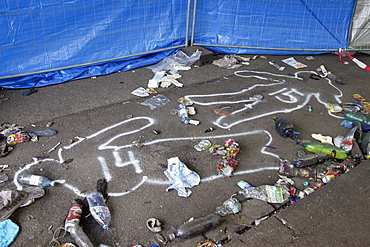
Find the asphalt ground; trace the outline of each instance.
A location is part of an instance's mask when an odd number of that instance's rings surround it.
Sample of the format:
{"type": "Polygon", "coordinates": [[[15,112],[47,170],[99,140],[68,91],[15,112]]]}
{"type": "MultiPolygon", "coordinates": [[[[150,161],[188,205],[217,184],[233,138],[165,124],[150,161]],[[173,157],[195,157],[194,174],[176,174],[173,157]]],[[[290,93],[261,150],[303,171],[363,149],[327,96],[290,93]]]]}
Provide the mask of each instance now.
{"type": "MultiPolygon", "coordinates": [[[[289,119],[294,125],[300,139],[312,140],[311,133],[318,133],[334,137],[347,134],[350,130],[340,126],[343,115],[328,113],[325,103],[354,102],[353,94],[358,93],[366,98],[370,98],[369,73],[351,62],[347,65],[340,62],[335,54],[314,55],[315,60],[309,61],[300,54],[293,58],[307,65],[306,68],[297,69],[283,64],[281,60],[293,56],[269,56],[265,59],[259,57],[241,68],[232,70],[223,69],[211,64],[194,67],[187,71],[180,71],[182,87],[159,88],[156,93],[166,96],[171,102],[153,110],[141,103],[157,94],[142,99],[130,93],[138,87],[146,87],[148,82],[154,75],[150,69],[144,68],[40,88],[34,93],[27,96],[20,95],[26,90],[1,90],[4,99],[1,104],[1,123],[13,123],[24,127],[23,131],[46,130],[46,123],[54,122],[50,128],[58,130],[58,135],[49,137],[40,137],[38,142],[17,144],[9,154],[1,159],[1,164],[8,164],[8,170],[3,171],[12,179],[23,173],[42,175],[52,180],[64,179],[67,183],[45,188],[45,195],[29,206],[17,209],[9,218],[21,228],[12,246],[48,246],[56,229],[62,226],[73,200],[77,198],[83,199],[87,192],[95,190],[98,178],[108,179],[108,197],[107,204],[112,214],[111,227],[106,232],[90,217],[82,219],[83,229],[95,245],[106,244],[111,246],[158,245],[155,234],[147,228],[146,221],[155,216],[162,224],[161,235],[166,236],[183,223],[192,218],[199,218],[210,214],[226,200],[239,190],[236,182],[244,180],[255,186],[272,185],[278,180],[280,159],[293,160],[303,148],[290,139],[279,136],[275,130],[273,117],[289,119]],[[240,144],[241,150],[237,157],[239,164],[235,174],[229,178],[218,174],[216,169],[222,157],[212,155],[207,151],[198,152],[193,148],[201,139],[208,139],[214,144],[221,144],[230,137],[240,144]],[[192,193],[189,197],[180,197],[176,190],[165,191],[170,184],[164,172],[167,168],[167,159],[177,157],[201,178],[200,184],[190,189],[192,193]],[[193,101],[197,113],[189,118],[200,121],[199,125],[185,125],[178,116],[170,114],[172,110],[177,109],[179,97],[187,97],[193,101]],[[346,84],[342,85],[327,79],[314,80],[309,77],[321,64],[341,78],[346,84]],[[225,118],[215,114],[213,110],[228,106],[224,109],[236,113],[225,118]],[[255,103],[249,99],[255,95],[263,95],[263,100],[249,108],[244,105],[255,103]],[[285,66],[285,71],[279,71],[269,64],[271,60],[285,66]],[[67,159],[74,159],[70,164],[61,164],[67,159]],[[38,156],[49,156],[45,159],[33,160],[38,156]],[[212,132],[203,133],[210,127],[214,128],[212,132]],[[132,144],[140,140],[142,147],[132,144]]],[[[369,174],[368,161],[364,161],[314,193],[292,205],[274,205],[255,199],[243,200],[241,213],[224,217],[221,225],[203,235],[187,240],[175,240],[166,246],[194,246],[205,239],[222,240],[225,246],[315,246],[323,244],[337,246],[367,246],[370,240],[364,230],[369,228],[369,186],[366,179],[369,174]],[[266,215],[271,215],[258,226],[254,226],[254,221],[266,215]],[[249,230],[239,234],[232,233],[240,228],[249,230]]],[[[7,182],[1,184],[2,188],[26,188],[23,184],[7,182]]],[[[357,53],[356,58],[370,65],[370,56],[357,53]]],[[[74,242],[68,233],[64,238],[59,239],[60,243],[74,242]]],[[[295,179],[297,188],[304,189],[301,179],[295,179]]]]}

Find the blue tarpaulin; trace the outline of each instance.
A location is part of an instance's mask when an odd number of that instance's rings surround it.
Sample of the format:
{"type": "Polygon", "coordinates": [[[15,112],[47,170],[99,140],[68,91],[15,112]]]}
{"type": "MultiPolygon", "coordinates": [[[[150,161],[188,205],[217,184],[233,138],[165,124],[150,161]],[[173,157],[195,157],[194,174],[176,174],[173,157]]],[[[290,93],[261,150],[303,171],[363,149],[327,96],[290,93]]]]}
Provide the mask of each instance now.
{"type": "Polygon", "coordinates": [[[7,89],[40,87],[88,77],[97,76],[136,68],[156,63],[186,44],[189,32],[194,32],[194,42],[215,52],[242,54],[308,54],[323,53],[335,49],[347,47],[354,8],[357,1],[331,0],[261,0],[257,1],[247,0],[198,0],[195,13],[193,9],[195,1],[171,0],[58,0],[48,1],[34,0],[22,1],[0,0],[0,58],[0,86],[7,89]],[[195,15],[195,28],[187,19],[195,15]]]}
{"type": "Polygon", "coordinates": [[[206,47],[215,52],[230,54],[272,54],[276,55],[283,54],[308,54],[323,53],[340,48],[347,47],[354,8],[357,1],[351,0],[259,0],[232,0],[226,1],[204,0],[198,2],[194,43],[206,46],[208,44],[215,46],[206,47]]]}

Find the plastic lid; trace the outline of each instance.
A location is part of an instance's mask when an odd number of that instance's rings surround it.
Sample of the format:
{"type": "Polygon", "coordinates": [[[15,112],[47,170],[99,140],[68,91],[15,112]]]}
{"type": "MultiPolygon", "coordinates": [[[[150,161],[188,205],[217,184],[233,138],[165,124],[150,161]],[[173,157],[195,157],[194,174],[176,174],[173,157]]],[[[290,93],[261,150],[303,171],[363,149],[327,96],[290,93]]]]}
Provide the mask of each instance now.
{"type": "Polygon", "coordinates": [[[243,189],[244,188],[254,187],[245,181],[242,180],[238,182],[237,185],[241,188],[243,189]]]}

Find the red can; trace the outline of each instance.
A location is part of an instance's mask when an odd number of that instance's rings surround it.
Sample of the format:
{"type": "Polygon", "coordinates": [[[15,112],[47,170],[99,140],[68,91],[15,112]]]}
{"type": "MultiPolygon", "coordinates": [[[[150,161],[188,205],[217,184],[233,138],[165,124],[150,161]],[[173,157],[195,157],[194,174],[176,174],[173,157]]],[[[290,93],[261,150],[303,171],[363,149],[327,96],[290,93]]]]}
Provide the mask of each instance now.
{"type": "Polygon", "coordinates": [[[77,225],[79,224],[82,213],[82,205],[78,204],[74,204],[70,209],[68,213],[67,217],[65,221],[65,228],[66,228],[71,225],[77,225]]]}

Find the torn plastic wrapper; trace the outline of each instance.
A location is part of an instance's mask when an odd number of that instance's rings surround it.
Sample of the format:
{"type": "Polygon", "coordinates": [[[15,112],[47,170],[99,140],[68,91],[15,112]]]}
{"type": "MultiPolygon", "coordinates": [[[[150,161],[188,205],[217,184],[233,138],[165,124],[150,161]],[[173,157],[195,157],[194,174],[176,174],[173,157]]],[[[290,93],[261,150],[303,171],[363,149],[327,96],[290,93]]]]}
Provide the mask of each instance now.
{"type": "Polygon", "coordinates": [[[200,177],[196,172],[192,171],[182,162],[180,160],[178,157],[172,157],[167,160],[168,164],[168,169],[164,172],[167,177],[170,181],[171,185],[165,190],[168,191],[171,189],[175,189],[178,191],[178,195],[182,197],[189,197],[192,192],[188,190],[187,192],[186,188],[191,188],[196,185],[200,184],[200,177]]]}
{"type": "Polygon", "coordinates": [[[183,52],[183,51],[179,50],[174,54],[170,56],[165,58],[160,62],[154,65],[147,67],[150,69],[155,73],[159,71],[166,71],[181,67],[186,67],[190,66],[196,62],[200,57],[202,53],[202,51],[197,51],[193,53],[190,57],[183,52]]]}
{"type": "Polygon", "coordinates": [[[141,103],[141,105],[149,106],[151,110],[158,108],[162,106],[163,106],[169,102],[170,102],[170,99],[163,95],[159,94],[158,95],[151,97],[153,98],[148,99],[141,103]]]}

